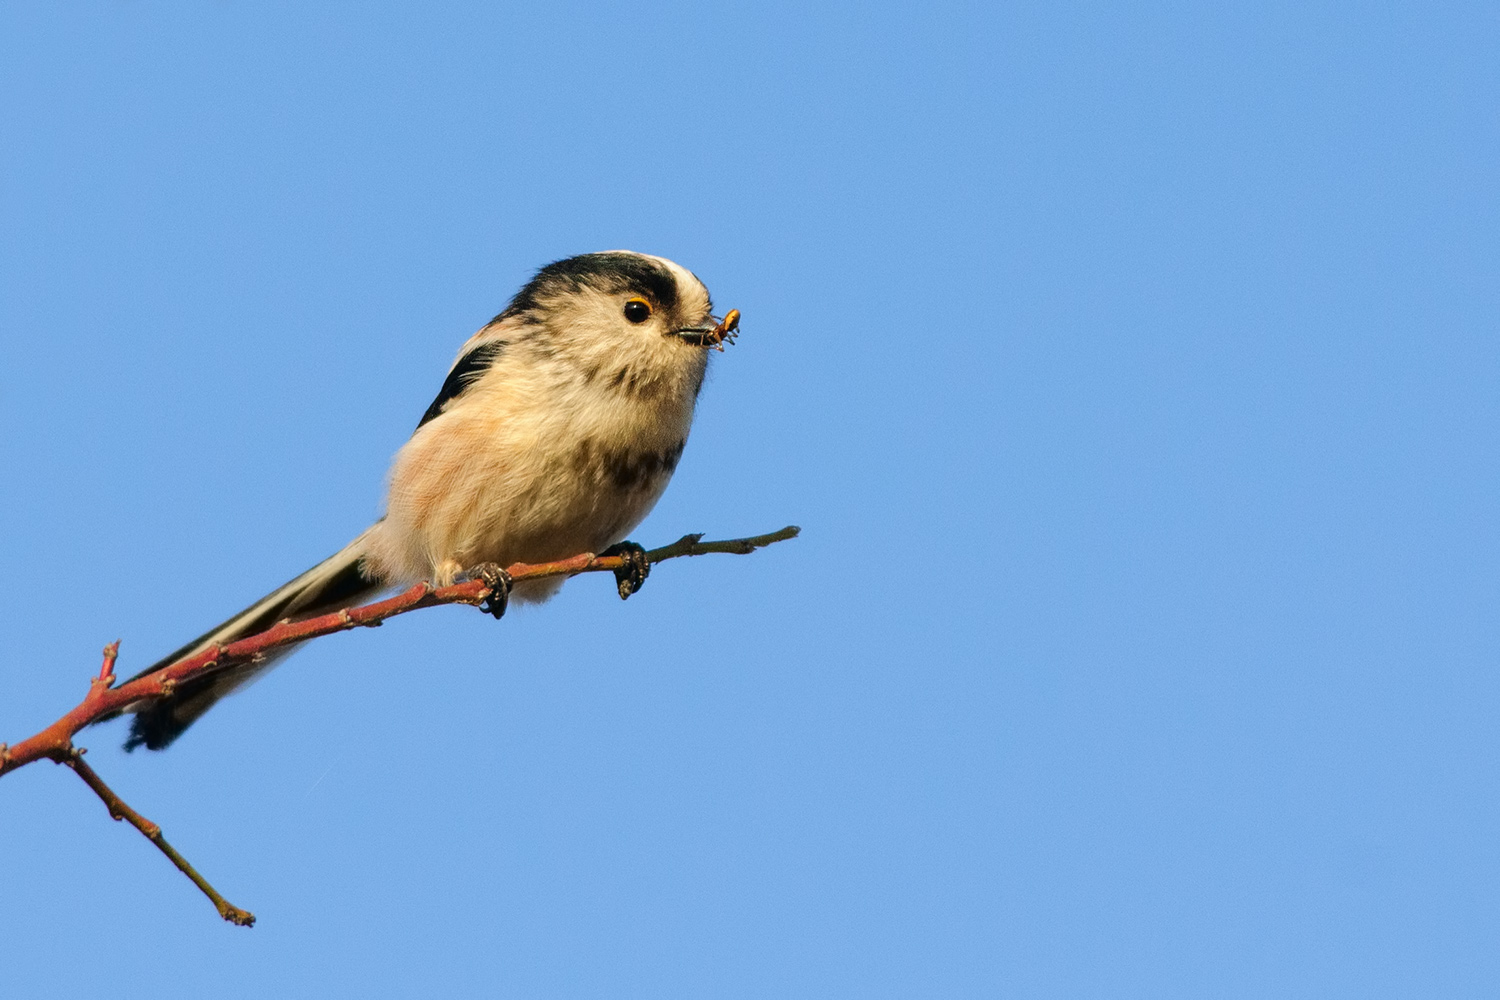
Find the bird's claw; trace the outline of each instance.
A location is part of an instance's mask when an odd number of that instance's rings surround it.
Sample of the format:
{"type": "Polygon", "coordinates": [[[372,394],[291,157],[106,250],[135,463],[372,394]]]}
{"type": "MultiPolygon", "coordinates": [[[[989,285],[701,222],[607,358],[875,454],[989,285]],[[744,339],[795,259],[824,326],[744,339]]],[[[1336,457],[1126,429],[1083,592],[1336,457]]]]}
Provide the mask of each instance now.
{"type": "Polygon", "coordinates": [[[624,565],[614,571],[621,600],[627,599],[641,588],[650,571],[650,565],[646,558],[645,549],[639,544],[626,541],[612,546],[600,553],[601,557],[618,557],[624,560],[624,565]]]}
{"type": "Polygon", "coordinates": [[[490,614],[497,620],[504,617],[513,583],[511,577],[506,570],[495,563],[485,563],[473,568],[467,575],[472,579],[481,579],[489,590],[489,594],[480,605],[480,609],[490,614]]]}

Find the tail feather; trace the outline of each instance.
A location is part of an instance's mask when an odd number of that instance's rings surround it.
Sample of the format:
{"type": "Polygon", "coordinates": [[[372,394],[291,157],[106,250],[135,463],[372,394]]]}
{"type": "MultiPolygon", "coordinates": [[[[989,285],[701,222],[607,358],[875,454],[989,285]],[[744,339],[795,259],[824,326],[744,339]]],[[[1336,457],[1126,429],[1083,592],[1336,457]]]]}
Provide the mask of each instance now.
{"type": "MultiPolygon", "coordinates": [[[[339,552],[280,587],[236,615],[143,670],[130,680],[145,676],[214,644],[225,644],[267,629],[280,620],[309,618],[356,603],[359,599],[383,588],[382,582],[369,580],[362,571],[367,531],[339,552]]],[[[214,704],[268,670],[297,647],[288,647],[269,653],[264,659],[180,684],[170,697],[145,704],[134,716],[125,748],[128,752],[142,745],[152,750],[165,749],[214,704]]]]}

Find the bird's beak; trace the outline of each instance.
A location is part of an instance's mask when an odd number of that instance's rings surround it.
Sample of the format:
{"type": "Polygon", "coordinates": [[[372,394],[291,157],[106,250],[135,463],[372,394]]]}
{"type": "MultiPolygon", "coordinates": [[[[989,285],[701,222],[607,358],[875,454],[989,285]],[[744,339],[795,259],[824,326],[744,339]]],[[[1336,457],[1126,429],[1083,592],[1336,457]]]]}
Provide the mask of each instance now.
{"type": "Polygon", "coordinates": [[[691,344],[705,348],[715,348],[722,352],[724,343],[734,343],[736,337],[740,314],[738,310],[731,309],[722,319],[712,317],[715,321],[713,326],[686,327],[671,331],[672,335],[677,336],[691,344]]]}

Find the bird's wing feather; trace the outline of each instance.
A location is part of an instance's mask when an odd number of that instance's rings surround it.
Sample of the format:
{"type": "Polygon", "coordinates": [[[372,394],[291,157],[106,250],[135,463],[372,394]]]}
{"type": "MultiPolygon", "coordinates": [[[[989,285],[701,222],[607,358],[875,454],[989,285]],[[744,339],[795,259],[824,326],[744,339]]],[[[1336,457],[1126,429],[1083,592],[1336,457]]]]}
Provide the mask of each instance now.
{"type": "Polygon", "coordinates": [[[489,369],[494,362],[505,350],[508,342],[501,340],[489,340],[480,343],[465,353],[457,360],[448,374],[438,394],[419,422],[418,429],[438,416],[450,401],[460,395],[489,369]]]}

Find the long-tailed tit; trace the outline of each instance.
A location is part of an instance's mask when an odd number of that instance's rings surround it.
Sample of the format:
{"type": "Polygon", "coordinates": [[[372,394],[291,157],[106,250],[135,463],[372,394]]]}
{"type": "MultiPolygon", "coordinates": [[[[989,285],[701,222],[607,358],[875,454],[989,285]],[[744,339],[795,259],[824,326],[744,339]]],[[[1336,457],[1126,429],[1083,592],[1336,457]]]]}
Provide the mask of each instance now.
{"type": "MultiPolygon", "coordinates": [[[[511,584],[497,566],[560,559],[577,553],[615,551],[629,556],[632,569],[620,575],[622,597],[641,585],[646,567],[639,545],[618,545],[658,501],[683,452],[711,348],[732,335],[738,314],[715,318],[707,288],[692,273],[667,259],[617,250],[573,257],[543,267],[506,308],[465,343],[437,396],[393,461],[384,516],[342,550],[142,672],[148,674],[207,647],[261,631],[279,620],[306,618],[353,604],[374,592],[426,579],[440,586],[477,572],[486,574],[498,592],[490,607],[498,617],[508,599],[540,602],[557,590],[560,579],[511,584]]],[[[181,684],[170,696],[137,708],[126,747],[165,748],[214,704],[289,652],[281,649],[263,660],[181,684]]]]}

